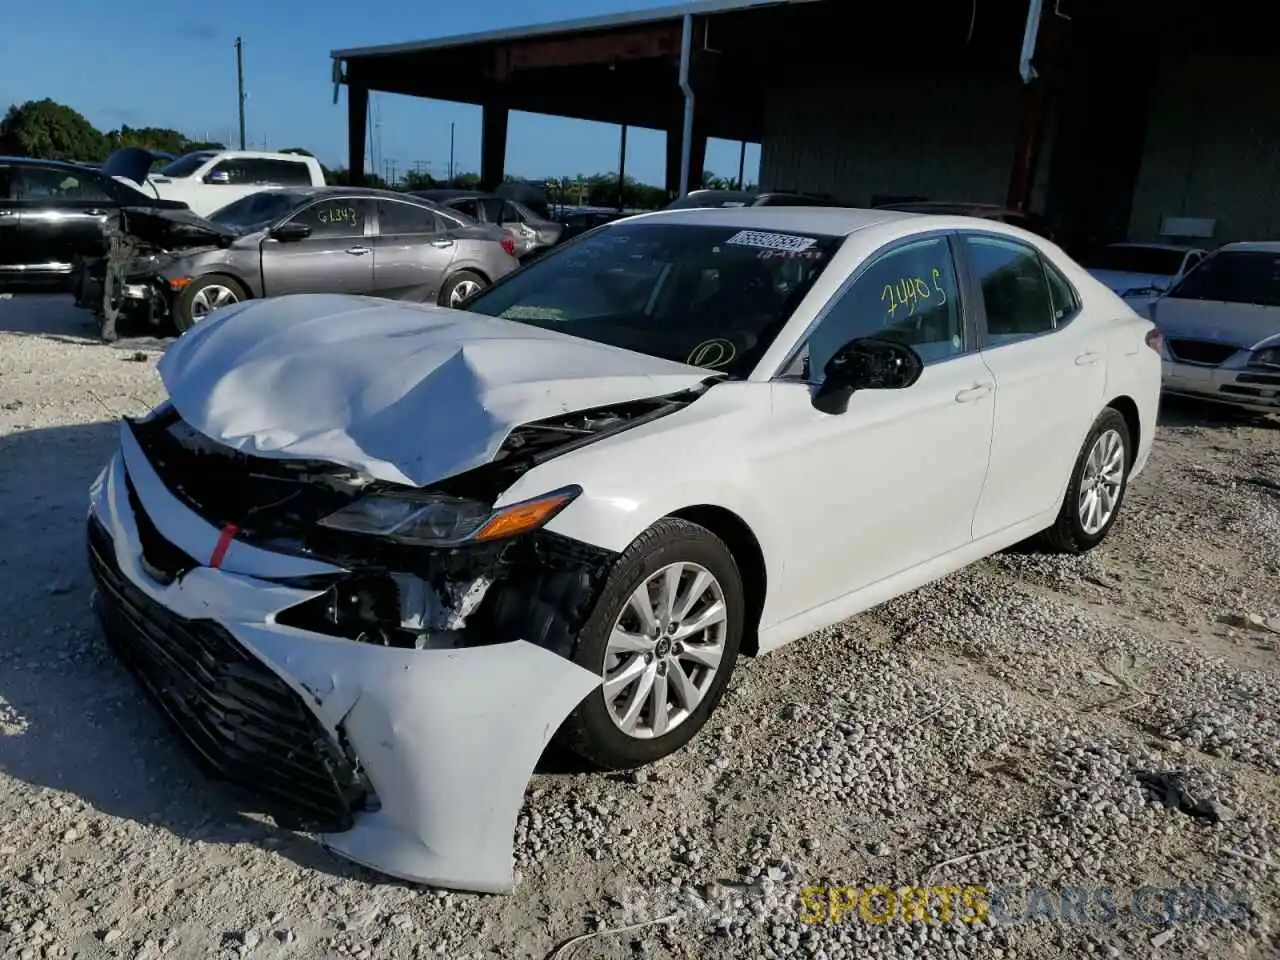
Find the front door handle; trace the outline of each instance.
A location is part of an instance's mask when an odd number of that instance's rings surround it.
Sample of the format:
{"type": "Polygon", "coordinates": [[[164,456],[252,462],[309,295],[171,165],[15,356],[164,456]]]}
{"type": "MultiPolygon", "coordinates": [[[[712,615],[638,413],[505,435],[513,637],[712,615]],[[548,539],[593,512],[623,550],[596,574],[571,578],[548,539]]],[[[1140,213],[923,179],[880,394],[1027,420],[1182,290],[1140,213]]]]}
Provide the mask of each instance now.
{"type": "Polygon", "coordinates": [[[16,218],[18,214],[17,210],[5,209],[0,209],[0,218],[16,218]]]}
{"type": "Polygon", "coordinates": [[[96,217],[108,215],[108,210],[97,208],[92,208],[86,211],[88,215],[96,217]]]}
{"type": "Polygon", "coordinates": [[[346,250],[346,253],[357,256],[362,256],[370,252],[370,248],[361,245],[357,245],[346,250]]]}
{"type": "Polygon", "coordinates": [[[994,384],[987,382],[976,384],[972,387],[959,391],[955,396],[956,401],[962,403],[973,402],[991,394],[994,388],[994,384]]]}
{"type": "Polygon", "coordinates": [[[1092,351],[1087,351],[1078,355],[1075,359],[1075,364],[1079,366],[1085,366],[1094,364],[1101,358],[1099,353],[1092,351]]]}

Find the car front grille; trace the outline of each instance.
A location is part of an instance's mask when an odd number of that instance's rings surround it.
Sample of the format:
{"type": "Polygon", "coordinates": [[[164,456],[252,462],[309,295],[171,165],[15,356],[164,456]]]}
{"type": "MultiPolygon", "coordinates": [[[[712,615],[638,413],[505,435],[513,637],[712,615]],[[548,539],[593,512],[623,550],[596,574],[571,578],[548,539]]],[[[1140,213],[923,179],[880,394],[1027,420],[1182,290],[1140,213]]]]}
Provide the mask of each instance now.
{"type": "Polygon", "coordinates": [[[358,495],[359,487],[351,482],[353,471],[325,462],[261,458],[248,455],[203,436],[172,413],[154,421],[130,423],[131,428],[151,467],[168,490],[194,512],[219,529],[234,523],[241,539],[265,545],[275,537],[296,535],[312,526],[316,521],[350,503],[358,495]]]}
{"type": "Polygon", "coordinates": [[[1177,361],[1208,366],[1219,366],[1238,351],[1238,347],[1211,341],[1188,339],[1170,339],[1165,341],[1169,350],[1177,361]]]}
{"type": "Polygon", "coordinates": [[[186,620],[159,604],[127,579],[118,566],[111,538],[99,520],[91,516],[88,533],[89,564],[98,588],[98,613],[110,643],[170,721],[204,769],[255,796],[282,827],[332,832],[349,829],[366,793],[352,764],[330,738],[297,693],[249,652],[226,630],[211,620],[186,620]]]}

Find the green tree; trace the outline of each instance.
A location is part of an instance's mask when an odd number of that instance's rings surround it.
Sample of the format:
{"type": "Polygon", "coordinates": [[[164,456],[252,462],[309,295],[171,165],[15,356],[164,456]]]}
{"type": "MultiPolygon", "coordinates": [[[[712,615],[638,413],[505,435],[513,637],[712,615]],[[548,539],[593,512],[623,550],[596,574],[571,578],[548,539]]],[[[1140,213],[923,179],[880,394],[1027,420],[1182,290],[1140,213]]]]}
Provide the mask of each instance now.
{"type": "Polygon", "coordinates": [[[192,149],[188,140],[181,132],[168,128],[157,128],[151,127],[133,128],[123,124],[119,129],[107,132],[104,137],[108,154],[112,150],[125,146],[136,146],[155,151],[180,155],[192,149]]]}
{"type": "Polygon", "coordinates": [[[436,180],[427,173],[412,169],[405,172],[401,179],[401,188],[407,191],[426,190],[437,186],[436,180]]]}
{"type": "Polygon", "coordinates": [[[11,106],[0,124],[0,153],[48,159],[95,161],[104,159],[108,153],[106,139],[85,117],[70,107],[47,98],[11,106]]]}

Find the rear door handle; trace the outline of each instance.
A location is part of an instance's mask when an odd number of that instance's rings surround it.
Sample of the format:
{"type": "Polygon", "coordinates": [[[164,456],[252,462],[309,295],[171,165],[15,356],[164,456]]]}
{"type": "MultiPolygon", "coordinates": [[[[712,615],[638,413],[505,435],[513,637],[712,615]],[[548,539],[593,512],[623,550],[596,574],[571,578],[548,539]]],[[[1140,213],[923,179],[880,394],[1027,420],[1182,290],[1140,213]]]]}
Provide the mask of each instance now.
{"type": "Polygon", "coordinates": [[[93,208],[86,211],[88,215],[96,217],[108,215],[108,210],[97,208],[93,208]]]}
{"type": "Polygon", "coordinates": [[[976,384],[972,387],[959,391],[955,396],[956,401],[962,403],[973,402],[991,394],[995,385],[989,382],[976,384]]]}
{"type": "Polygon", "coordinates": [[[453,241],[449,239],[440,239],[431,241],[431,246],[438,248],[447,248],[453,246],[453,241]]]}
{"type": "Polygon", "coordinates": [[[1100,358],[1100,354],[1093,351],[1087,351],[1078,355],[1075,359],[1075,364],[1079,366],[1085,366],[1095,364],[1100,358]]]}
{"type": "Polygon", "coordinates": [[[357,256],[362,256],[370,252],[370,248],[359,245],[350,248],[346,250],[346,253],[357,256]]]}

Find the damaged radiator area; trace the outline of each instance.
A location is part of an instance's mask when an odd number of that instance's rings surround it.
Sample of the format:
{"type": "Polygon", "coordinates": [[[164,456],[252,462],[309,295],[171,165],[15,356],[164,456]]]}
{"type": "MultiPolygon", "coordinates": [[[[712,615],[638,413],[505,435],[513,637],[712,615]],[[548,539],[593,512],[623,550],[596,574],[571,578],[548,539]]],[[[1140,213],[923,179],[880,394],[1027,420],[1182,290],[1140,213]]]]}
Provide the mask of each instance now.
{"type": "MultiPolygon", "coordinates": [[[[503,540],[446,547],[416,546],[369,534],[347,532],[320,525],[320,519],[388,486],[329,462],[255,457],[218,443],[189,427],[172,408],[128,425],[166,488],[215,527],[235,526],[237,539],[261,548],[329,562],[350,572],[289,583],[324,592],[277,615],[276,622],[312,632],[383,646],[413,649],[464,647],[524,640],[569,658],[617,555],[542,529],[503,540]]],[[[490,504],[526,470],[550,458],[685,407],[706,389],[568,414],[516,428],[493,462],[433,485],[429,490],[490,504]]],[[[157,548],[143,559],[162,576],[181,577],[187,569],[162,570],[173,554],[157,548]]]]}

